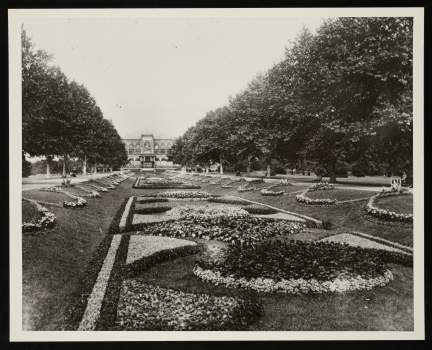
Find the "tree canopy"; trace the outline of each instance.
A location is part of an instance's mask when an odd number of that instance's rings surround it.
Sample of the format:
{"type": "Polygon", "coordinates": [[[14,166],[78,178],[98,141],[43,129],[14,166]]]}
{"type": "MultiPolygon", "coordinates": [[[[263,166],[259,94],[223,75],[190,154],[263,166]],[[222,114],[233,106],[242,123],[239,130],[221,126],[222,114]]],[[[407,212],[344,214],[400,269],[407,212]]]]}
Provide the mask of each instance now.
{"type": "Polygon", "coordinates": [[[31,40],[23,28],[22,33],[22,117],[23,151],[31,156],[60,157],[75,157],[95,163],[99,163],[113,167],[119,167],[127,161],[127,153],[119,135],[111,122],[105,119],[95,100],[84,86],[68,79],[59,67],[49,65],[50,56],[42,50],[35,50],[31,40]]]}
{"type": "Polygon", "coordinates": [[[349,164],[361,166],[369,173],[400,172],[412,173],[412,41],[412,18],[355,17],[344,17],[325,21],[314,35],[305,29],[286,51],[284,59],[253,80],[246,89],[231,99],[227,105],[209,113],[177,140],[173,153],[176,160],[183,164],[204,163],[210,160],[217,161],[223,154],[223,159],[232,163],[257,157],[269,166],[272,159],[290,163],[303,158],[314,161],[323,172],[334,178],[339,168],[349,164]]]}

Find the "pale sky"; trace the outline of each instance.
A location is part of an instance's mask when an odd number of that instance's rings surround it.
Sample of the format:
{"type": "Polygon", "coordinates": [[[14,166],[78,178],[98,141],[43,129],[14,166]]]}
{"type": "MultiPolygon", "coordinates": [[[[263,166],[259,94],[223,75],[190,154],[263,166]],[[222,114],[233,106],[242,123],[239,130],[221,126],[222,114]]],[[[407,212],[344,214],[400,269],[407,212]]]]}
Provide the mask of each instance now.
{"type": "Polygon", "coordinates": [[[37,49],[43,49],[54,56],[52,63],[59,66],[69,78],[85,85],[103,111],[105,118],[111,119],[121,136],[127,138],[139,137],[140,133],[154,133],[156,137],[178,137],[209,111],[227,104],[229,97],[239,93],[259,73],[264,72],[283,58],[284,50],[304,27],[314,31],[324,19],[312,18],[195,18],[67,19],[25,20],[24,26],[37,49]]]}

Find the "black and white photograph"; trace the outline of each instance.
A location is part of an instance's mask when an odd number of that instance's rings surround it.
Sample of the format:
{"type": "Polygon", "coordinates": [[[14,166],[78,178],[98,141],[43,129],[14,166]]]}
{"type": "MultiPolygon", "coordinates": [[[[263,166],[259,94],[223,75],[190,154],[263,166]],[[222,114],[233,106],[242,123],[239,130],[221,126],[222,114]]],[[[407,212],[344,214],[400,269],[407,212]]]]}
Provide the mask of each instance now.
{"type": "Polygon", "coordinates": [[[423,105],[423,8],[183,9],[9,9],[9,146],[15,162],[10,164],[10,219],[11,309],[11,340],[113,340],[424,340],[423,105]]]}

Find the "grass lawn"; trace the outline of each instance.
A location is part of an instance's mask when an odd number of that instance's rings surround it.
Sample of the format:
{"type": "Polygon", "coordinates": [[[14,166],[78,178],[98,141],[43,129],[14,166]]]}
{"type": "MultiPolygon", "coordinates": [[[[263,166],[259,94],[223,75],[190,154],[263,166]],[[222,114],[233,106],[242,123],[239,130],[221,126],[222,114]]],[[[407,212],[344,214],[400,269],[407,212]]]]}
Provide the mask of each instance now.
{"type": "MultiPolygon", "coordinates": [[[[385,330],[396,330],[405,331],[413,329],[413,301],[412,290],[413,286],[412,269],[393,265],[391,267],[395,279],[386,286],[368,291],[362,291],[338,294],[308,295],[295,296],[280,294],[258,294],[264,305],[264,313],[257,323],[251,325],[249,330],[254,331],[262,330],[271,331],[281,330],[300,331],[326,331],[335,330],[348,331],[385,330]]],[[[144,272],[139,276],[143,281],[163,287],[177,289],[188,292],[218,295],[242,295],[242,291],[238,289],[231,289],[202,282],[193,275],[192,270],[197,256],[189,256],[157,265],[144,272]]]]}
{"type": "Polygon", "coordinates": [[[307,197],[314,199],[322,199],[326,198],[335,199],[339,201],[344,201],[354,199],[364,198],[373,196],[377,192],[357,190],[343,189],[334,189],[332,190],[324,190],[312,191],[307,193],[307,197]]]}
{"type": "Polygon", "coordinates": [[[380,208],[389,210],[397,213],[401,213],[412,214],[413,212],[413,195],[401,195],[399,196],[394,196],[379,198],[375,201],[376,206],[380,208]]]}
{"type": "MultiPolygon", "coordinates": [[[[295,195],[273,196],[262,196],[259,191],[253,191],[240,193],[234,189],[222,189],[217,186],[211,187],[203,183],[202,190],[217,194],[237,196],[243,198],[267,204],[282,209],[309,216],[317,219],[330,221],[333,225],[332,232],[359,231],[410,246],[413,244],[413,231],[412,226],[406,226],[384,225],[377,222],[368,220],[363,213],[363,208],[366,202],[357,202],[349,204],[326,206],[307,205],[296,202],[295,195]]],[[[349,190],[342,189],[341,191],[353,192],[367,196],[370,192],[369,191],[349,190]]],[[[305,188],[305,186],[290,186],[293,190],[305,188]]],[[[336,189],[331,191],[315,191],[318,192],[328,192],[339,191],[336,189]]]]}
{"type": "Polygon", "coordinates": [[[28,201],[23,200],[22,203],[22,221],[25,222],[30,222],[35,219],[38,215],[39,213],[37,209],[36,205],[28,201]]]}
{"type": "Polygon", "coordinates": [[[37,190],[29,190],[23,192],[23,197],[36,200],[41,201],[60,204],[64,201],[69,201],[72,199],[66,195],[62,193],[52,192],[37,190]]]}
{"type": "MultiPolygon", "coordinates": [[[[96,248],[105,236],[113,217],[124,199],[129,195],[133,180],[129,179],[120,184],[117,189],[104,193],[100,199],[89,199],[86,207],[78,209],[68,209],[53,207],[47,207],[57,216],[57,225],[52,229],[46,230],[40,235],[23,235],[22,242],[23,274],[23,329],[30,330],[59,330],[63,323],[63,315],[69,296],[74,290],[81,273],[85,270],[87,264],[96,248]]],[[[32,197],[38,197],[48,201],[55,201],[52,197],[59,194],[37,191],[26,191],[25,194],[32,192],[32,197]]]]}

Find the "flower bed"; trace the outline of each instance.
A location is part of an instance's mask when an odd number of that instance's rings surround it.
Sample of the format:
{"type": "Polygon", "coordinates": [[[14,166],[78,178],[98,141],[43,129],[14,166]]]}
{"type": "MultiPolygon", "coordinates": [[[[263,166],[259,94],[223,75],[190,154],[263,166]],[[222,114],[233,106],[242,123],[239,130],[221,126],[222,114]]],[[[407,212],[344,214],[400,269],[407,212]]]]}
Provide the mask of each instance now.
{"type": "Polygon", "coordinates": [[[73,201],[63,201],[62,205],[63,205],[64,208],[76,208],[83,207],[87,205],[87,201],[83,198],[79,196],[77,196],[66,191],[60,186],[51,186],[53,187],[46,188],[45,191],[52,192],[62,193],[69,197],[73,199],[73,201]]]}
{"type": "Polygon", "coordinates": [[[400,194],[388,193],[380,193],[370,198],[365,208],[367,214],[379,219],[386,221],[392,221],[408,223],[413,223],[413,214],[399,213],[385,209],[379,208],[375,205],[375,200],[380,198],[399,195],[400,194]]]}
{"type": "Polygon", "coordinates": [[[150,194],[142,195],[144,197],[169,198],[176,199],[207,199],[213,197],[213,195],[207,192],[199,191],[169,191],[167,192],[161,192],[154,194],[150,194]]]}
{"type": "Polygon", "coordinates": [[[221,217],[188,217],[176,220],[147,224],[140,224],[132,225],[130,230],[139,230],[141,234],[156,235],[178,238],[196,238],[210,240],[216,240],[229,243],[241,242],[245,244],[254,243],[264,240],[271,237],[282,236],[287,236],[299,233],[306,226],[300,223],[290,222],[283,220],[276,220],[268,218],[253,217],[249,216],[233,218],[223,216],[221,217]]]}
{"type": "Polygon", "coordinates": [[[249,215],[249,213],[243,209],[231,206],[224,206],[202,206],[198,207],[186,206],[182,206],[176,207],[170,210],[167,214],[172,216],[175,218],[216,218],[220,217],[237,218],[244,217],[249,215]]]}
{"type": "Polygon", "coordinates": [[[284,191],[274,191],[267,189],[263,189],[260,191],[261,195],[266,196],[279,196],[284,194],[284,191]]]}
{"type": "Polygon", "coordinates": [[[331,205],[336,204],[337,201],[335,199],[325,198],[319,198],[313,199],[309,197],[305,196],[308,191],[308,189],[300,194],[296,195],[296,200],[300,203],[311,205],[331,205]]]}
{"type": "Polygon", "coordinates": [[[23,222],[22,227],[22,232],[33,232],[41,230],[48,228],[54,227],[56,223],[56,216],[46,208],[34,201],[29,201],[36,206],[37,212],[37,217],[29,222],[23,222]]]}
{"type": "Polygon", "coordinates": [[[261,305],[255,299],[226,296],[213,296],[206,294],[197,294],[162,288],[147,284],[139,280],[125,280],[122,285],[116,321],[116,329],[125,330],[193,331],[240,330],[245,329],[248,324],[256,320],[262,311],[261,305]]]}
{"type": "Polygon", "coordinates": [[[292,241],[288,242],[278,241],[269,241],[254,245],[234,244],[228,247],[224,260],[199,260],[193,271],[202,280],[229,287],[249,289],[261,292],[279,292],[291,294],[300,294],[334,292],[344,292],[364,289],[369,290],[375,287],[387,285],[394,277],[386,267],[380,253],[372,249],[364,249],[337,243],[292,241]]]}
{"type": "Polygon", "coordinates": [[[328,190],[333,190],[335,186],[327,182],[320,182],[315,184],[309,188],[309,191],[328,190]]]}
{"type": "Polygon", "coordinates": [[[76,196],[72,196],[76,198],[75,199],[74,201],[64,201],[63,203],[63,207],[68,208],[78,208],[83,207],[87,205],[87,201],[84,198],[76,196]]]}

